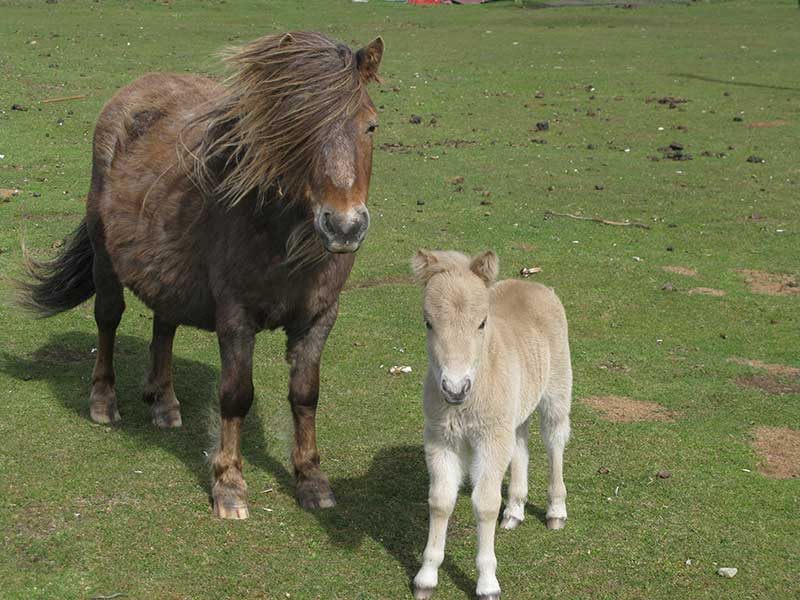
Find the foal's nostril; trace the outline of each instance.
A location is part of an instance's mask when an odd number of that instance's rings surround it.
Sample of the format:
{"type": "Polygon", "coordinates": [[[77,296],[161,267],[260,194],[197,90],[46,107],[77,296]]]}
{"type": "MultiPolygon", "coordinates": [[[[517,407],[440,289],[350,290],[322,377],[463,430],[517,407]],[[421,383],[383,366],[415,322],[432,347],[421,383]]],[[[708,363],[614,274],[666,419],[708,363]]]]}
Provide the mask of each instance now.
{"type": "Polygon", "coordinates": [[[471,385],[472,385],[471,381],[468,377],[464,382],[461,392],[462,396],[468,394],[471,389],[471,385]]]}

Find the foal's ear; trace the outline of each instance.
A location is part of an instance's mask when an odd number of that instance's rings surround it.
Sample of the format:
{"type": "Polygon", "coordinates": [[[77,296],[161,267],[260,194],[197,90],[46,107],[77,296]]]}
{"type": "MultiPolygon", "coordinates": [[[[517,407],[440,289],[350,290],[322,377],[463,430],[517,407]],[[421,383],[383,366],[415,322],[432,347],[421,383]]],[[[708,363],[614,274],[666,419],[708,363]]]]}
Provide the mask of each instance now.
{"type": "Polygon", "coordinates": [[[418,250],[411,260],[411,271],[417,283],[425,285],[432,275],[439,271],[437,267],[439,261],[433,252],[425,250],[418,250]]]}
{"type": "Polygon", "coordinates": [[[491,285],[495,280],[498,274],[499,268],[499,259],[495,252],[490,249],[473,257],[470,264],[470,270],[484,281],[487,285],[491,285]]]}
{"type": "Polygon", "coordinates": [[[363,81],[366,83],[373,81],[379,83],[378,68],[382,58],[384,47],[384,43],[381,37],[377,37],[371,42],[356,52],[356,62],[359,73],[363,81]]]}

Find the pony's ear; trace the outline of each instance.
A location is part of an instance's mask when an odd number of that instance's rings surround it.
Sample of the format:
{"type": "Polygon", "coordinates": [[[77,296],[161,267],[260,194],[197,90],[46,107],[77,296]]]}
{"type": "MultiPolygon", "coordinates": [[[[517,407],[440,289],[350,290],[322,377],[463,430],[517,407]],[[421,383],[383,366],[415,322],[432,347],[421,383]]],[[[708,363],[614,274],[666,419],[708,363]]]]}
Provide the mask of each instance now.
{"type": "Polygon", "coordinates": [[[487,285],[491,285],[495,280],[498,274],[499,268],[499,259],[495,252],[491,250],[487,250],[473,257],[470,264],[470,270],[484,281],[487,285]]]}
{"type": "Polygon", "coordinates": [[[295,41],[293,36],[289,33],[287,31],[287,33],[283,35],[279,42],[278,46],[281,48],[285,47],[291,44],[295,41]]]}
{"type": "Polygon", "coordinates": [[[377,37],[371,42],[357,51],[356,56],[356,63],[360,76],[365,83],[373,81],[379,83],[378,68],[382,58],[384,47],[384,43],[381,37],[377,37]]]}
{"type": "Polygon", "coordinates": [[[417,283],[425,285],[432,275],[439,271],[437,268],[438,260],[433,252],[425,250],[418,250],[411,260],[411,271],[417,283]]]}

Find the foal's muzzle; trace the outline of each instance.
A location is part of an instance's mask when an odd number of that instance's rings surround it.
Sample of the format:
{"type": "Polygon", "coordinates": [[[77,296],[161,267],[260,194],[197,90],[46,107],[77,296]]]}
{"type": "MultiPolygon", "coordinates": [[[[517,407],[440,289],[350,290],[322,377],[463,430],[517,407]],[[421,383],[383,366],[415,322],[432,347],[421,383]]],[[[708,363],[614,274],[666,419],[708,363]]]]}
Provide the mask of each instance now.
{"type": "Polygon", "coordinates": [[[441,387],[445,400],[450,404],[462,404],[472,388],[472,381],[468,376],[461,379],[460,381],[456,382],[451,381],[447,376],[443,376],[441,380],[441,387]]]}
{"type": "Polygon", "coordinates": [[[338,253],[354,252],[358,249],[366,234],[370,223],[369,212],[364,204],[359,205],[345,212],[337,211],[327,206],[322,206],[317,212],[315,219],[315,227],[325,247],[329,252],[338,253]]]}

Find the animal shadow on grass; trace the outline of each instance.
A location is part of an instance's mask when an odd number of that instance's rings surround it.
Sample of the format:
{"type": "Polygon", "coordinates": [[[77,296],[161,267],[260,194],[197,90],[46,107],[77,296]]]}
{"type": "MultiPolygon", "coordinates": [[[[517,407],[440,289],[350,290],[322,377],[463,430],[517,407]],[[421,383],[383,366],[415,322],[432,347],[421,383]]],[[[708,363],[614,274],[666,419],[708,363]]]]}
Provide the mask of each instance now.
{"type": "MultiPolygon", "coordinates": [[[[330,510],[318,511],[313,514],[326,531],[329,538],[335,545],[348,548],[358,547],[366,536],[381,544],[404,569],[410,590],[412,578],[419,568],[423,548],[427,539],[428,523],[428,507],[427,503],[428,479],[423,450],[420,445],[404,445],[381,448],[374,457],[367,472],[360,476],[334,479],[330,482],[337,496],[337,506],[330,510]]],[[[446,556],[442,568],[456,585],[471,598],[475,583],[446,556]]]]}
{"type": "MultiPolygon", "coordinates": [[[[175,393],[181,404],[183,427],[169,430],[159,429],[151,423],[150,407],[141,399],[149,364],[149,352],[147,340],[129,336],[118,336],[114,356],[118,405],[123,420],[114,429],[128,436],[143,447],[157,446],[167,450],[183,462],[189,472],[194,473],[200,487],[210,496],[211,479],[209,466],[204,451],[211,452],[213,443],[209,430],[217,412],[218,368],[175,355],[173,365],[175,393]]],[[[48,383],[54,397],[66,407],[89,422],[89,396],[94,358],[92,348],[97,344],[95,334],[72,331],[55,336],[27,358],[6,353],[0,354],[0,368],[10,376],[22,381],[39,380],[48,383]]],[[[264,454],[267,446],[254,403],[249,426],[244,427],[242,445],[247,454],[264,454]]],[[[282,484],[291,486],[291,479],[279,477],[287,471],[282,467],[282,472],[275,471],[282,484]]]]}

